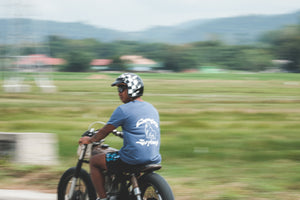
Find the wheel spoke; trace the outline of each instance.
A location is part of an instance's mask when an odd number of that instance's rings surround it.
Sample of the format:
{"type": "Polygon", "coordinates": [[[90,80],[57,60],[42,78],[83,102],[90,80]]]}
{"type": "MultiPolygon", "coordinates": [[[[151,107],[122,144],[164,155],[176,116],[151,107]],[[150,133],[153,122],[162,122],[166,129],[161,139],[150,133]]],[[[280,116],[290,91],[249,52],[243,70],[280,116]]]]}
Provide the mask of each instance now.
{"type": "Polygon", "coordinates": [[[151,185],[152,186],[149,186],[147,187],[143,196],[143,200],[162,200],[162,199],[159,193],[155,188],[155,187],[151,185]]]}
{"type": "MultiPolygon", "coordinates": [[[[79,178],[78,177],[75,187],[74,194],[72,200],[86,200],[90,199],[88,197],[88,192],[85,184],[83,180],[79,178]]],[[[72,179],[71,179],[68,184],[65,195],[65,199],[67,200],[68,198],[68,194],[72,183],[72,179]]]]}
{"type": "Polygon", "coordinates": [[[80,177],[74,178],[76,169],[74,166],[73,168],[69,168],[62,176],[59,182],[57,195],[57,199],[60,200],[95,200],[97,197],[96,193],[93,186],[89,175],[85,170],[81,169],[79,176],[80,177]],[[69,199],[68,196],[72,196],[69,199]],[[73,187],[71,190],[71,186],[73,187]]]}

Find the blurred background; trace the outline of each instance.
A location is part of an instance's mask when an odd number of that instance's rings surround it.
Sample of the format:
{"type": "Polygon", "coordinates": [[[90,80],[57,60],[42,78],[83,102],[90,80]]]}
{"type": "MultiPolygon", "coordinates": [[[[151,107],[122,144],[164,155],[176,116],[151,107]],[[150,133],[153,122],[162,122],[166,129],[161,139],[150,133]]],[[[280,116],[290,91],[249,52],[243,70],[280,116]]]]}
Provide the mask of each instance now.
{"type": "MultiPolygon", "coordinates": [[[[145,100],[153,104],[161,115],[163,169],[159,172],[168,180],[178,200],[195,199],[300,199],[299,182],[300,140],[298,136],[300,125],[300,1],[293,0],[279,1],[230,1],[204,1],[186,0],[146,1],[70,0],[60,1],[16,0],[8,1],[0,0],[0,148],[0,189],[23,189],[55,193],[59,178],[65,170],[76,163],[77,140],[93,121],[107,121],[115,108],[121,104],[116,91],[109,84],[124,71],[138,73],[145,82],[145,100]]],[[[123,142],[110,135],[106,143],[119,149],[123,142]]]]}

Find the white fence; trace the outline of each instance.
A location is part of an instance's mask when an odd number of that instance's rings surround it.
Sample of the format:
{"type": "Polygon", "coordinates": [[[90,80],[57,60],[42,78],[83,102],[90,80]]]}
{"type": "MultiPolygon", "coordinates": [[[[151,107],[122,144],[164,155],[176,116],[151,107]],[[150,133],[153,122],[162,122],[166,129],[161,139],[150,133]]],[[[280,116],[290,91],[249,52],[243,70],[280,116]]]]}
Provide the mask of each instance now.
{"type": "Polygon", "coordinates": [[[54,165],[58,163],[57,150],[58,145],[56,136],[54,134],[46,133],[14,133],[0,132],[0,156],[5,157],[11,159],[11,161],[19,163],[37,165],[54,165]]]}

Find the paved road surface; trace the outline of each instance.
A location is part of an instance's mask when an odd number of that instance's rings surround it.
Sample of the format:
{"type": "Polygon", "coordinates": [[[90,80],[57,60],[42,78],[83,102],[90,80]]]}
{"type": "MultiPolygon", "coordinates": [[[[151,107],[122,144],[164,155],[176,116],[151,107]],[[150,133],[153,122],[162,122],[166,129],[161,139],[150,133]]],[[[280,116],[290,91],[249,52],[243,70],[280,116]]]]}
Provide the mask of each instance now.
{"type": "Polygon", "coordinates": [[[56,200],[56,194],[44,193],[34,191],[22,190],[6,190],[0,189],[0,200],[56,200]]]}

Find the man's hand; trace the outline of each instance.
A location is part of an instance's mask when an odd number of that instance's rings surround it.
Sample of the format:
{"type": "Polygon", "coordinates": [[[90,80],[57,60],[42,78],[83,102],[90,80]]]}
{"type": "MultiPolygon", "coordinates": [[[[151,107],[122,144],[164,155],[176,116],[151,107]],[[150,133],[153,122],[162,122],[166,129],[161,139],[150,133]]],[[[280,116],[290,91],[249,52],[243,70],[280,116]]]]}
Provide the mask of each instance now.
{"type": "Polygon", "coordinates": [[[110,124],[108,124],[104,126],[104,127],[99,130],[98,131],[93,137],[90,137],[86,136],[79,139],[79,143],[80,145],[83,144],[90,144],[93,140],[93,142],[95,141],[99,141],[103,139],[111,132],[115,129],[117,128],[110,124]]]}
{"type": "Polygon", "coordinates": [[[90,141],[90,137],[86,136],[84,137],[83,137],[79,139],[79,143],[80,145],[83,144],[90,144],[91,142],[90,141]]]}

